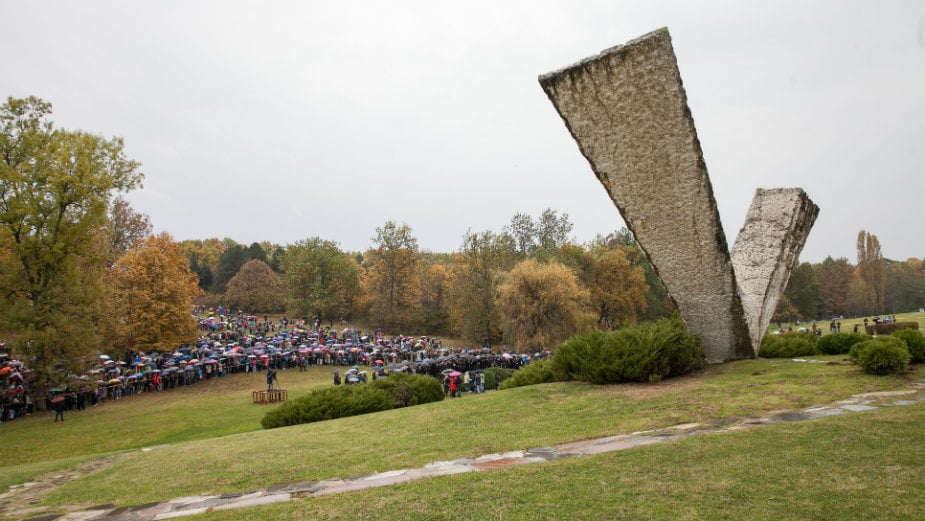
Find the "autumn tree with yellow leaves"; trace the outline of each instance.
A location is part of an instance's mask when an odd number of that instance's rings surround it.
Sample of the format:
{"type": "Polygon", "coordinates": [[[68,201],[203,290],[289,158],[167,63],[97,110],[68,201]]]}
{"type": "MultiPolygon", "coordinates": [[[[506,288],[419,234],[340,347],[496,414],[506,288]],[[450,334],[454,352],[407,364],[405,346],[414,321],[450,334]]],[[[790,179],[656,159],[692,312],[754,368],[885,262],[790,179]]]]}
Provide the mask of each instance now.
{"type": "Polygon", "coordinates": [[[195,299],[201,294],[196,276],[190,270],[188,259],[181,254],[179,245],[166,233],[148,237],[124,254],[106,274],[106,281],[112,293],[102,322],[106,349],[111,352],[134,351],[172,351],[182,344],[195,341],[197,326],[192,314],[195,299]]]}

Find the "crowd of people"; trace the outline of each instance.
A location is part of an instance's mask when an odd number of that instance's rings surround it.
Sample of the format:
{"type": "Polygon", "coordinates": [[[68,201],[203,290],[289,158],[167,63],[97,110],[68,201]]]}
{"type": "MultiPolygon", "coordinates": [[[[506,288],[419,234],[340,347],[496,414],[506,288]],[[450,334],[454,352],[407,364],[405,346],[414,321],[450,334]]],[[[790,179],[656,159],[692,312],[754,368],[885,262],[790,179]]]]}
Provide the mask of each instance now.
{"type": "MultiPolygon", "coordinates": [[[[361,383],[371,372],[373,380],[397,372],[431,375],[441,381],[448,396],[457,397],[464,391],[485,392],[485,378],[483,370],[492,367],[516,369],[534,358],[549,355],[542,353],[530,356],[512,353],[495,353],[489,348],[445,348],[440,340],[426,336],[410,337],[405,336],[385,337],[381,330],[366,333],[345,327],[322,326],[319,319],[309,323],[304,320],[294,321],[236,313],[220,308],[212,310],[199,310],[200,338],[193,344],[181,346],[170,352],[144,352],[128,350],[120,355],[100,354],[92,360],[85,374],[72,374],[45,391],[43,398],[44,409],[56,411],[55,421],[64,420],[64,412],[84,409],[146,392],[162,392],[194,385],[202,381],[238,374],[273,372],[283,369],[307,370],[309,366],[331,366],[335,375],[335,384],[344,371],[344,384],[361,383]]],[[[29,380],[30,371],[24,362],[0,352],[0,421],[8,421],[31,414],[36,410],[36,390],[29,380]]]]}

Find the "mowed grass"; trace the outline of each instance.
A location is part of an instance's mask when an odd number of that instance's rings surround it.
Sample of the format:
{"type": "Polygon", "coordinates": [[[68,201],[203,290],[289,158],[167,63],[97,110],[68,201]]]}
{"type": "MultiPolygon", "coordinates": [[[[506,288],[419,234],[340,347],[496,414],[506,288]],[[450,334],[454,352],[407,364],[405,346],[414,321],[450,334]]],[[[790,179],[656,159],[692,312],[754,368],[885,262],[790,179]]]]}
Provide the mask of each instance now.
{"type": "MultiPolygon", "coordinates": [[[[23,459],[4,458],[0,473],[7,484],[24,481],[36,473],[72,466],[81,459],[120,452],[116,462],[104,470],[62,486],[45,499],[46,505],[111,503],[131,505],[191,495],[242,492],[288,482],[344,477],[423,465],[430,462],[542,446],[692,422],[706,422],[742,418],[767,412],[829,403],[856,393],[901,388],[911,379],[922,380],[922,368],[905,377],[876,377],[865,375],[839,357],[817,357],[833,365],[800,363],[789,360],[753,360],[713,366],[694,376],[648,385],[595,386],[571,383],[527,387],[364,416],[265,431],[258,426],[266,407],[251,404],[250,390],[262,387],[263,376],[234,376],[204,383],[186,390],[128,398],[79,413],[70,413],[64,423],[54,423],[51,413],[3,425],[0,433],[6,454],[22,454],[23,459]]],[[[502,491],[509,496],[504,517],[510,517],[525,489],[540,489],[553,500],[561,493],[588,493],[547,477],[532,481],[533,472],[548,472],[539,468],[493,473],[437,479],[412,485],[409,494],[432,491],[402,507],[413,515],[419,503],[438,504],[443,497],[465,499],[465,490],[484,479],[493,484],[482,491],[487,500],[502,491]],[[525,481],[518,481],[519,472],[526,472],[525,481]],[[508,475],[503,486],[494,481],[508,475]]],[[[618,488],[640,486],[613,481],[617,469],[593,459],[551,465],[577,465],[574,477],[585,475],[589,483],[609,483],[610,495],[618,488]]],[[[329,385],[330,368],[315,368],[308,374],[292,370],[282,372],[281,381],[295,396],[319,385],[329,385]]],[[[660,473],[688,473],[687,457],[665,455],[660,473]]],[[[390,491],[366,491],[361,497],[389,497],[390,491]]],[[[491,509],[480,511],[476,518],[492,518],[491,509]]],[[[303,507],[289,504],[283,510],[303,507]]],[[[774,458],[762,464],[774,466],[774,458]]]]}

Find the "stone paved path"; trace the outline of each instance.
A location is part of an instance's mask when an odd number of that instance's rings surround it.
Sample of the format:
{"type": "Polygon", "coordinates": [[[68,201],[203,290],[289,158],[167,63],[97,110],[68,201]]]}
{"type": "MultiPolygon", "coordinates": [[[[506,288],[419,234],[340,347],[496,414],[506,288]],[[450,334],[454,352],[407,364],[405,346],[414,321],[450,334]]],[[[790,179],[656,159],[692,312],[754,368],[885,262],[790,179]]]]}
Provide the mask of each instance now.
{"type": "Polygon", "coordinates": [[[415,480],[461,473],[485,471],[515,465],[539,463],[564,458],[585,456],[627,449],[692,436],[730,432],[784,422],[805,421],[834,415],[863,412],[889,406],[902,406],[925,402],[925,382],[913,383],[908,390],[865,393],[828,405],[791,411],[775,411],[760,417],[732,422],[720,421],[709,424],[684,424],[658,430],[630,433],[548,447],[486,455],[477,458],[435,462],[419,468],[393,470],[350,479],[336,479],[283,484],[252,492],[214,496],[193,496],[178,498],[165,502],[127,507],[74,505],[58,507],[57,511],[37,506],[44,495],[66,481],[95,472],[111,464],[116,457],[102,458],[68,471],[49,474],[34,482],[16,486],[0,496],[0,513],[4,519],[35,521],[154,521],[179,518],[206,512],[248,507],[288,501],[303,497],[325,495],[392,485],[415,480]]]}

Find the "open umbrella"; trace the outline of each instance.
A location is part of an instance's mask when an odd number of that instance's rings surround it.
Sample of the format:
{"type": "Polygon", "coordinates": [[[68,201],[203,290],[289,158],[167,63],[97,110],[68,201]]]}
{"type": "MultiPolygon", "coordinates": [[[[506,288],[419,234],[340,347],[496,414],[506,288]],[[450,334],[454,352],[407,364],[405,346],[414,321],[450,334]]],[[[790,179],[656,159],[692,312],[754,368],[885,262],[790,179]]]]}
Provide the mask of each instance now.
{"type": "Polygon", "coordinates": [[[461,373],[457,371],[453,371],[449,373],[450,378],[451,377],[456,377],[461,376],[462,373],[461,373]]]}
{"type": "Polygon", "coordinates": [[[52,404],[53,403],[59,403],[64,401],[66,399],[62,396],[56,396],[50,400],[52,404]]]}

